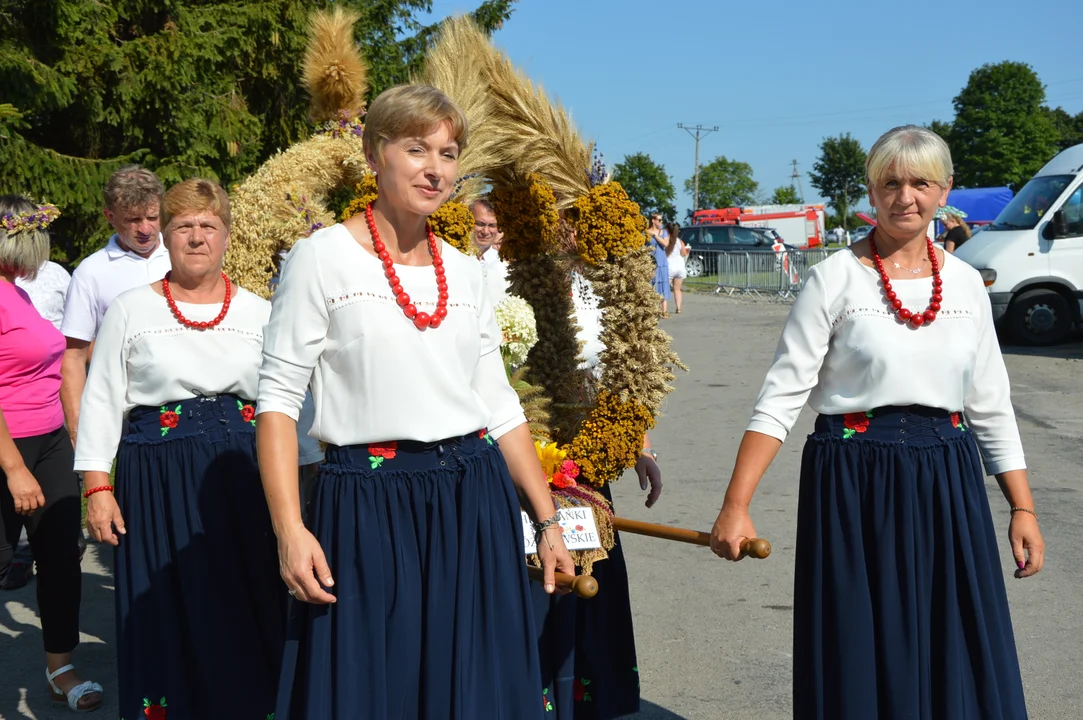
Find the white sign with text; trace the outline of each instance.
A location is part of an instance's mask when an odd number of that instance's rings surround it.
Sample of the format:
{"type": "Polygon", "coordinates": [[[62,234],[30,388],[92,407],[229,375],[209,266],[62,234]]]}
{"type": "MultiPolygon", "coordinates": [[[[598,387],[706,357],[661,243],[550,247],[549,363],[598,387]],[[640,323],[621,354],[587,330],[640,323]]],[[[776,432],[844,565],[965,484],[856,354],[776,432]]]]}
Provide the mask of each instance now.
{"type": "MultiPolygon", "coordinates": [[[[563,534],[564,543],[569,550],[581,550],[594,549],[602,547],[593,511],[590,507],[561,508],[558,513],[563,534]]],[[[535,554],[536,548],[533,528],[526,513],[522,511],[522,519],[526,551],[528,555],[535,554]]]]}

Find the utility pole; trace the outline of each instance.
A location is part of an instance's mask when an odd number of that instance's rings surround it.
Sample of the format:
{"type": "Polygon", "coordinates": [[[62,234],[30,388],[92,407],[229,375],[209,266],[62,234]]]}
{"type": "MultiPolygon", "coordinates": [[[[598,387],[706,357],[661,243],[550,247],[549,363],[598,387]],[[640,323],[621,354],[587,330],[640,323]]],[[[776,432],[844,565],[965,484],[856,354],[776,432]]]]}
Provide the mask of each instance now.
{"type": "Polygon", "coordinates": [[[798,171],[798,162],[795,158],[792,162],[793,167],[792,180],[792,185],[795,180],[797,185],[798,193],[800,201],[803,205],[804,201],[803,192],[800,175],[798,171]]]}
{"type": "Polygon", "coordinates": [[[699,146],[701,138],[711,133],[719,130],[718,125],[711,128],[706,128],[700,125],[695,126],[694,128],[687,127],[680,123],[676,125],[680,129],[684,129],[695,138],[695,154],[694,187],[693,213],[698,210],[698,200],[699,172],[700,168],[699,161],[699,146]]]}

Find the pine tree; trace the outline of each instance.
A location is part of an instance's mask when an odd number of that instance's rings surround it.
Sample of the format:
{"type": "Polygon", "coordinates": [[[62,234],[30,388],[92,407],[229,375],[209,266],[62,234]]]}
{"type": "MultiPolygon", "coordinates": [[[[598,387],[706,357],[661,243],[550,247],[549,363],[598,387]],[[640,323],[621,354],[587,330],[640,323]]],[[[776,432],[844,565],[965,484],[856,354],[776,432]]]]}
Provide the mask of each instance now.
{"type": "MultiPolygon", "coordinates": [[[[332,0],[173,0],[163,3],[146,0],[8,0],[0,17],[0,168],[0,193],[16,192],[57,204],[64,214],[54,226],[54,257],[72,261],[100,247],[111,232],[101,215],[101,188],[112,171],[134,161],[153,168],[167,184],[200,174],[230,185],[254,171],[270,155],[309,135],[313,128],[307,116],[308,99],[299,81],[309,12],[333,4],[332,0]]],[[[418,67],[435,27],[422,25],[417,17],[431,9],[431,0],[347,0],[362,14],[355,31],[370,67],[372,94],[408,79],[418,67]]],[[[514,0],[485,0],[473,15],[488,32],[510,17],[514,0]]]]}

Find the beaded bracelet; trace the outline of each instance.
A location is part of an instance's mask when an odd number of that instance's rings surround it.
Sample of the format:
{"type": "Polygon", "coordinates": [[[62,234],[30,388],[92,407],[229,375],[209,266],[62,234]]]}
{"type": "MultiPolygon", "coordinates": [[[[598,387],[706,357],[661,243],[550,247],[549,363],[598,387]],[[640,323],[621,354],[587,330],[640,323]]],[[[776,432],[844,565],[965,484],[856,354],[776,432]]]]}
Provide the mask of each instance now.
{"type": "Polygon", "coordinates": [[[1028,508],[1020,507],[1010,507],[1010,514],[1013,514],[1017,512],[1022,512],[1029,513],[1037,519],[1037,516],[1034,510],[1028,508]]]}
{"type": "Polygon", "coordinates": [[[89,489],[83,494],[84,498],[88,498],[92,495],[98,492],[107,491],[114,491],[114,487],[111,485],[104,485],[95,488],[89,489]]]}

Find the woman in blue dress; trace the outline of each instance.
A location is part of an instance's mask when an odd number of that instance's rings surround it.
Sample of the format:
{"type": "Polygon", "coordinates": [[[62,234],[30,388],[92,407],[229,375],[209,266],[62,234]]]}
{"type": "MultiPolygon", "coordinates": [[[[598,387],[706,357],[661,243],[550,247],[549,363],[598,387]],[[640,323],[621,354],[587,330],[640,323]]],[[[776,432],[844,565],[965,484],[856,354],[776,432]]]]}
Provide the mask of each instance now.
{"type": "Polygon", "coordinates": [[[377,175],[378,197],[364,213],[297,242],[285,263],[268,325],[260,381],[257,431],[260,467],[279,547],[280,573],[294,599],[291,605],[275,720],[328,720],[332,718],[394,718],[398,720],[541,720],[544,710],[520,506],[532,520],[549,593],[554,592],[553,571],[575,572],[517,394],[509,384],[500,353],[501,336],[479,262],[434,237],[427,219],[451,194],[467,134],[465,115],[442,92],[427,86],[400,86],[381,93],[369,107],[363,141],[367,160],[377,175]],[[328,445],[307,515],[302,522],[296,473],[295,422],[310,383],[316,412],[311,434],[328,445]]]}
{"type": "Polygon", "coordinates": [[[647,229],[648,241],[652,251],[656,269],[653,282],[656,291],[661,297],[661,305],[662,317],[668,318],[668,301],[672,298],[670,283],[668,253],[670,238],[668,233],[663,226],[661,214],[653,213],[650,217],[650,223],[647,229]]]}
{"type": "Polygon", "coordinates": [[[929,130],[907,125],[888,132],[871,148],[866,164],[868,189],[879,224],[869,237],[814,267],[791,312],[741,446],[712,538],[712,550],[728,560],[740,560],[740,539],[757,536],[748,509],[755,489],[807,400],[819,416],[804,449],[800,479],[794,600],[793,709],[796,720],[943,719],[1021,720],[1027,716],[996,531],[985,485],[985,474],[995,475],[1007,503],[1015,578],[1031,577],[1042,568],[1044,551],[1002,357],[984,284],[976,269],[935,248],[925,233],[952,186],[952,161],[946,143],[929,130]]]}

